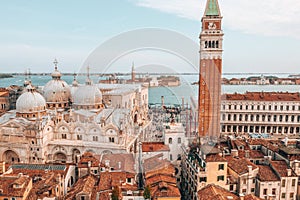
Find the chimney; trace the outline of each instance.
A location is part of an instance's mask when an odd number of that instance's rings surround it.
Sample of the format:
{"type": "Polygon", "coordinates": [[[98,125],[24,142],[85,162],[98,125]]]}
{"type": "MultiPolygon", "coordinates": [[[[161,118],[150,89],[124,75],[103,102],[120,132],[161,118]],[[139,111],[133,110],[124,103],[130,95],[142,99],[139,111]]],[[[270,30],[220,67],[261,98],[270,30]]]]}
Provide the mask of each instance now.
{"type": "Polygon", "coordinates": [[[249,150],[245,150],[245,158],[249,158],[250,157],[249,152],[249,150]]]}
{"type": "Polygon", "coordinates": [[[264,156],[264,163],[265,165],[269,165],[269,164],[271,160],[271,156],[264,156]]]}
{"type": "Polygon", "coordinates": [[[109,163],[111,162],[109,160],[105,160],[105,165],[106,167],[110,167],[109,163]]]}
{"type": "Polygon", "coordinates": [[[88,164],[88,174],[90,174],[91,170],[91,161],[88,161],[87,166],[88,164]]]}
{"type": "Polygon", "coordinates": [[[120,170],[122,166],[120,161],[119,163],[118,161],[118,166],[120,170]]]}
{"type": "Polygon", "coordinates": [[[244,194],[243,193],[238,196],[240,196],[240,200],[244,200],[244,194]]]}
{"type": "Polygon", "coordinates": [[[232,149],[231,151],[231,155],[234,157],[238,157],[238,150],[236,149],[232,149]]]}
{"type": "Polygon", "coordinates": [[[288,146],[288,137],[286,136],[284,140],[284,145],[287,146],[288,146]]]}
{"type": "Polygon", "coordinates": [[[287,170],[287,176],[291,176],[292,175],[292,171],[289,167],[287,170]]]}
{"type": "Polygon", "coordinates": [[[251,165],[246,166],[248,167],[248,169],[249,175],[251,173],[253,168],[252,167],[251,165]]]}

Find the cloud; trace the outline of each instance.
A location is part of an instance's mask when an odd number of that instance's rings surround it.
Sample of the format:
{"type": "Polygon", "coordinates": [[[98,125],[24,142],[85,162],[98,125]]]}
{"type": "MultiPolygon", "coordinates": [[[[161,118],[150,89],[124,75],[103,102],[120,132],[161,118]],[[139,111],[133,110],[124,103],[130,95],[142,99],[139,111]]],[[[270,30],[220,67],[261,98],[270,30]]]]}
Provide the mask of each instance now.
{"type": "MultiPolygon", "coordinates": [[[[222,14],[224,17],[224,23],[225,27],[233,30],[237,30],[246,33],[269,36],[286,36],[300,39],[300,1],[298,0],[254,0],[219,0],[222,14]]],[[[130,0],[138,6],[150,8],[164,12],[177,15],[177,16],[193,20],[199,21],[204,10],[206,0],[140,0],[130,0]]]]}

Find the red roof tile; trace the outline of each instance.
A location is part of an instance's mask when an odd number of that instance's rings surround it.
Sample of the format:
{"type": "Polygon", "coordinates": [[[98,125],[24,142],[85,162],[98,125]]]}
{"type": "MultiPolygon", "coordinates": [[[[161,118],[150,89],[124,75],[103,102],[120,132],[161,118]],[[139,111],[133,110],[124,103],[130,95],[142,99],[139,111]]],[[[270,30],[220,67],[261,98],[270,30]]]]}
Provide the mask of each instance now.
{"type": "Polygon", "coordinates": [[[219,186],[212,184],[210,184],[206,186],[205,187],[198,191],[198,200],[219,200],[217,199],[223,200],[227,199],[230,195],[232,198],[232,200],[239,200],[239,197],[227,190],[219,186]]]}
{"type": "Polygon", "coordinates": [[[143,142],[142,145],[142,152],[150,152],[165,151],[170,151],[170,149],[168,145],[166,145],[162,142],[143,142]]]}
{"type": "Polygon", "coordinates": [[[273,181],[280,181],[279,177],[277,176],[271,168],[270,166],[264,165],[258,165],[259,168],[258,179],[264,182],[273,181]]]}
{"type": "Polygon", "coordinates": [[[252,170],[254,170],[258,168],[257,166],[248,160],[243,158],[234,158],[231,156],[227,156],[226,158],[228,162],[228,167],[230,168],[238,174],[241,175],[249,172],[249,166],[253,167],[252,168],[252,170]]]}
{"type": "Polygon", "coordinates": [[[287,164],[285,161],[270,161],[270,163],[274,170],[276,170],[281,177],[287,177],[288,175],[288,170],[291,170],[291,176],[297,177],[295,176],[297,176],[293,171],[287,164]]]}
{"type": "Polygon", "coordinates": [[[243,94],[233,93],[235,94],[226,94],[222,95],[222,99],[225,100],[239,100],[258,101],[300,101],[300,93],[296,93],[278,92],[247,92],[243,94]]]}

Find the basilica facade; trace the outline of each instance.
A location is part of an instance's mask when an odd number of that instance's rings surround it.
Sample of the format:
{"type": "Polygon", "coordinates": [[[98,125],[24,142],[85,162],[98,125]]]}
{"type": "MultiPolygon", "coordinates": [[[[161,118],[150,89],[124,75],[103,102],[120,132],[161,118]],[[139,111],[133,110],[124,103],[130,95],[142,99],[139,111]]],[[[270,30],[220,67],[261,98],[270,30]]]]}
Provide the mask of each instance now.
{"type": "Polygon", "coordinates": [[[138,138],[143,132],[143,128],[148,124],[148,88],[140,84],[94,84],[88,74],[84,84],[79,84],[75,77],[72,85],[68,85],[65,81],[61,79],[61,74],[58,69],[57,62],[54,62],[55,66],[55,71],[51,74],[52,78],[39,92],[28,80],[26,83],[24,92],[17,100],[15,110],[10,110],[0,117],[0,160],[10,163],[22,162],[27,163],[65,162],[70,163],[78,161],[78,156],[86,152],[92,152],[98,154],[121,153],[136,153],[138,146],[138,138]]]}

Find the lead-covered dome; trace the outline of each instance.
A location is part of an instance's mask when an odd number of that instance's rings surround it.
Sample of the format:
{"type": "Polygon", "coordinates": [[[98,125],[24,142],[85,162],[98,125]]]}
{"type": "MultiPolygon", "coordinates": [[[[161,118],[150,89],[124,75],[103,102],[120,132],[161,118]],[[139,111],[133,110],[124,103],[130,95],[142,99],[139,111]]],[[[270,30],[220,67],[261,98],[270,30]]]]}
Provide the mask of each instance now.
{"type": "Polygon", "coordinates": [[[61,74],[58,70],[57,67],[57,63],[58,63],[55,59],[54,63],[55,65],[55,69],[53,73],[51,74],[52,78],[44,87],[43,90],[43,94],[46,100],[48,109],[49,108],[60,108],[67,107],[71,98],[71,93],[70,86],[63,80],[61,80],[61,74]]]}
{"type": "Polygon", "coordinates": [[[40,93],[36,92],[34,87],[32,85],[28,85],[26,88],[27,91],[24,93],[17,99],[16,104],[16,111],[19,113],[31,113],[45,111],[46,107],[46,102],[44,98],[40,93]]]}
{"type": "Polygon", "coordinates": [[[60,79],[52,79],[44,86],[43,91],[44,96],[47,102],[67,102],[69,101],[71,92],[70,91],[70,86],[64,81],[60,79]]]}
{"type": "Polygon", "coordinates": [[[102,94],[97,85],[93,85],[90,79],[88,78],[85,85],[81,86],[79,86],[77,90],[75,92],[73,98],[74,101],[73,102],[74,107],[78,109],[91,109],[95,108],[96,109],[101,107],[102,105],[102,94]]]}

